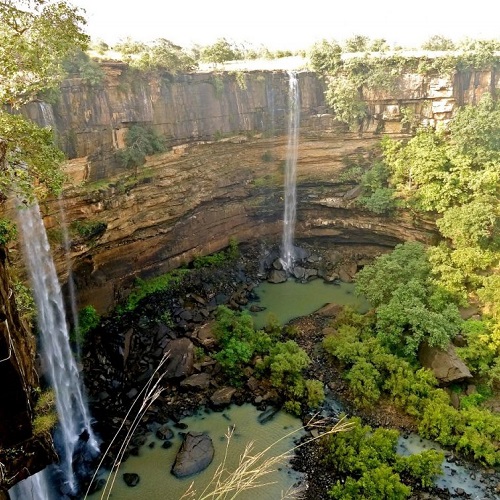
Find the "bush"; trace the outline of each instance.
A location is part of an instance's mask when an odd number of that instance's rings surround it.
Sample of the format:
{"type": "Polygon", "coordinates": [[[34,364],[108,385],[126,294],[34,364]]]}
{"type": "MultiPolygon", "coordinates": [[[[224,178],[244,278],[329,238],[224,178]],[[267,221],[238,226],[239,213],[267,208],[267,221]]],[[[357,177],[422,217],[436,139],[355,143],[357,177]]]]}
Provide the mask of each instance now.
{"type": "Polygon", "coordinates": [[[89,305],[81,309],[78,314],[78,325],[77,329],[73,333],[74,339],[79,343],[83,343],[85,340],[88,332],[97,327],[100,321],[100,316],[96,310],[93,306],[89,305]]]}
{"type": "Polygon", "coordinates": [[[132,125],[125,136],[125,141],[126,147],[116,152],[116,157],[123,167],[128,168],[135,168],[144,164],[146,160],[146,156],[166,151],[165,140],[155,130],[150,127],[146,127],[139,125],[132,125]]]}
{"type": "Polygon", "coordinates": [[[396,450],[398,435],[398,431],[379,428],[374,430],[368,426],[363,426],[360,419],[356,417],[349,420],[352,426],[347,432],[332,434],[322,439],[323,462],[342,478],[330,491],[330,497],[337,499],[351,499],[364,498],[384,500],[388,498],[395,499],[407,498],[411,493],[411,487],[404,484],[403,479],[410,483],[416,482],[426,486],[432,483],[435,477],[441,473],[441,466],[443,455],[434,451],[420,453],[407,457],[397,455],[396,450]]]}
{"type": "Polygon", "coordinates": [[[17,229],[14,223],[8,219],[0,218],[0,245],[7,245],[11,241],[15,239],[17,235],[17,229]]]}

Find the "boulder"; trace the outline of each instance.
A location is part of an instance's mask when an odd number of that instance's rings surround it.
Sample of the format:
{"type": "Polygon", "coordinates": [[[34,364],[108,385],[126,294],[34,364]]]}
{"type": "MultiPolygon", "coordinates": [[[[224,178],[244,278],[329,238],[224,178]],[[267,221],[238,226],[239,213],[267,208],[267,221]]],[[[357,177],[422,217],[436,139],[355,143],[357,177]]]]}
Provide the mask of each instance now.
{"type": "Polygon", "coordinates": [[[203,390],[209,388],[211,378],[209,374],[205,373],[200,373],[198,374],[194,374],[185,379],[181,381],[180,386],[187,389],[196,390],[203,390]]]}
{"type": "Polygon", "coordinates": [[[423,343],[419,350],[418,356],[421,364],[426,368],[431,369],[441,385],[447,385],[454,382],[457,382],[472,378],[470,371],[462,360],[456,354],[454,346],[451,343],[445,351],[436,347],[430,347],[427,343],[423,343]]]}
{"type": "Polygon", "coordinates": [[[213,331],[214,321],[207,323],[200,327],[195,331],[195,335],[201,344],[206,347],[213,347],[216,343],[216,337],[213,331]]]}
{"type": "Polygon", "coordinates": [[[188,432],[185,437],[171,470],[172,474],[179,478],[189,476],[200,472],[210,465],[213,459],[214,453],[214,447],[211,439],[206,433],[194,432],[188,432]]]}
{"type": "Polygon", "coordinates": [[[194,345],[188,338],[182,338],[169,341],[164,350],[169,353],[168,358],[166,362],[165,375],[166,378],[179,378],[191,375],[194,363],[194,345]]]}
{"type": "Polygon", "coordinates": [[[155,434],[158,439],[165,440],[169,440],[173,438],[174,437],[174,433],[173,432],[167,424],[163,424],[157,429],[155,434]]]}
{"type": "Polygon", "coordinates": [[[134,473],[124,473],[123,475],[123,479],[126,484],[130,487],[134,487],[138,484],[140,480],[140,476],[138,474],[134,473]]]}
{"type": "Polygon", "coordinates": [[[271,283],[279,283],[287,281],[287,276],[286,271],[273,269],[270,273],[268,278],[267,281],[271,283]]]}
{"type": "Polygon", "coordinates": [[[225,407],[231,403],[232,396],[235,394],[236,390],[235,388],[227,386],[219,389],[212,395],[210,399],[213,406],[217,408],[221,407],[225,407]]]}
{"type": "Polygon", "coordinates": [[[329,318],[334,317],[335,317],[342,311],[343,307],[343,306],[333,303],[328,303],[316,311],[315,314],[319,315],[320,316],[329,318]]]}

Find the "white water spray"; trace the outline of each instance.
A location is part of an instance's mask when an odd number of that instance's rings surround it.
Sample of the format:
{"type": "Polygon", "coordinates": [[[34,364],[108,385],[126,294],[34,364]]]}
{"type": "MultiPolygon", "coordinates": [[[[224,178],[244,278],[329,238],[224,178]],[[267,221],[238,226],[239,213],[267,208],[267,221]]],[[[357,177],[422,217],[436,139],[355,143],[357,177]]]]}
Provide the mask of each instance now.
{"type": "Polygon", "coordinates": [[[40,347],[44,372],[55,394],[58,424],[54,438],[60,461],[58,465],[67,489],[72,493],[76,491],[76,480],[72,464],[81,433],[88,433],[86,448],[90,454],[96,454],[98,450],[97,442],[91,429],[90,418],[83,392],[82,385],[74,358],[70,348],[69,338],[61,290],[52,258],[49,244],[38,205],[34,205],[18,210],[19,224],[21,230],[25,260],[32,285],[37,309],[37,323],[41,338],[40,347]]]}
{"type": "Polygon", "coordinates": [[[12,500],[46,500],[51,499],[49,483],[47,476],[47,470],[45,469],[33,475],[16,484],[14,487],[9,490],[9,495],[12,500]]]}
{"type": "Polygon", "coordinates": [[[298,80],[295,72],[289,72],[289,103],[288,126],[288,135],[287,154],[285,170],[285,198],[284,217],[281,259],[283,266],[287,271],[292,269],[294,258],[294,247],[293,243],[294,237],[296,217],[296,167],[298,156],[299,128],[300,120],[300,101],[298,80]]]}

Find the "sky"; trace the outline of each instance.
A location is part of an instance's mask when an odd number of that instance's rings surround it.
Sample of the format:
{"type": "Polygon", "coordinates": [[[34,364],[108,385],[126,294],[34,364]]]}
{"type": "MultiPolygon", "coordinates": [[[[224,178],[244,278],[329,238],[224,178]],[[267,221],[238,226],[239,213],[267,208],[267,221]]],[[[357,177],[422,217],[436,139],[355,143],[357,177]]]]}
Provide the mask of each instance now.
{"type": "Polygon", "coordinates": [[[128,36],[136,40],[147,42],[159,38],[165,38],[187,49],[194,44],[209,45],[221,37],[239,43],[246,42],[253,45],[263,45],[272,50],[283,49],[295,50],[308,48],[321,39],[342,41],[358,33],[373,38],[384,38],[391,44],[416,47],[433,35],[439,34],[457,41],[466,37],[475,38],[500,38],[500,1],[491,0],[467,4],[454,0],[254,0],[243,2],[226,0],[69,0],[72,4],[85,9],[88,23],[86,31],[94,40],[101,39],[112,45],[128,36]]]}

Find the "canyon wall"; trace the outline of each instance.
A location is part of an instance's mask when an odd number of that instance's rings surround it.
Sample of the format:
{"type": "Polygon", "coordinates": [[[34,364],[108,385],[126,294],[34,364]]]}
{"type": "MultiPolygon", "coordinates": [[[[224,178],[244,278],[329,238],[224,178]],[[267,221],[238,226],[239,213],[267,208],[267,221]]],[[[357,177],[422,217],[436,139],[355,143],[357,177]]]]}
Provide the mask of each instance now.
{"type": "MultiPolygon", "coordinates": [[[[194,257],[223,249],[231,236],[241,242],[258,239],[266,246],[280,241],[283,205],[283,169],[286,158],[286,121],[288,110],[288,73],[281,71],[206,73],[175,76],[139,73],[120,63],[104,64],[105,78],[101,85],[90,86],[76,76],[63,82],[60,99],[54,106],[34,101],[23,111],[36,121],[53,127],[61,144],[71,159],[66,166],[75,184],[66,190],[62,203],[69,223],[100,227],[86,235],[72,231],[71,260],[81,305],[90,303],[103,313],[117,301],[136,276],[146,277],[166,271],[191,261],[194,257]],[[150,125],[166,138],[170,151],[152,157],[135,172],[126,171],[115,159],[115,152],[124,147],[125,133],[132,124],[150,125]]],[[[413,220],[407,213],[390,218],[376,216],[355,206],[358,179],[347,179],[345,173],[353,166],[368,168],[377,154],[377,144],[383,132],[399,137],[409,136],[409,124],[402,121],[403,108],[411,109],[415,122],[431,124],[446,123],[458,105],[476,102],[483,93],[499,86],[498,76],[491,72],[460,73],[451,78],[403,74],[393,92],[364,92],[370,115],[355,133],[350,131],[329,112],[324,99],[325,81],[312,72],[298,72],[301,112],[298,174],[297,239],[320,239],[331,244],[392,246],[407,239],[430,240],[434,237],[432,221],[413,220]]],[[[51,235],[61,276],[64,280],[68,270],[61,243],[61,216],[59,203],[45,204],[45,221],[51,235]]]]}

